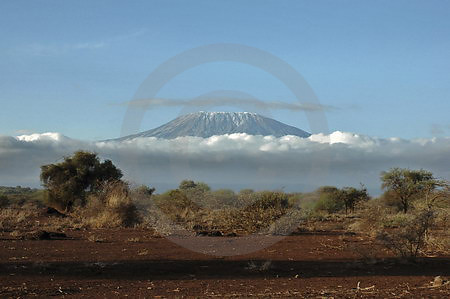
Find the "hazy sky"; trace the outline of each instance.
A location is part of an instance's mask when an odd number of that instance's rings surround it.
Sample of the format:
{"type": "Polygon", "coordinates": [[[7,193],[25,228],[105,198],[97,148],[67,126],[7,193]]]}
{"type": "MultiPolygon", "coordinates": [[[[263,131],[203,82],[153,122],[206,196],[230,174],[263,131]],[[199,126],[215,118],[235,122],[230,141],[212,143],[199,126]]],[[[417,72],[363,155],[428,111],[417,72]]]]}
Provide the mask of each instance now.
{"type": "MultiPolygon", "coordinates": [[[[450,1],[335,1],[210,1],[14,1],[0,1],[0,135],[15,135],[34,132],[59,132],[73,138],[92,140],[119,137],[126,108],[124,102],[131,100],[139,86],[156,67],[173,56],[195,47],[217,43],[233,43],[251,46],[268,52],[285,61],[300,73],[314,90],[322,104],[335,108],[326,111],[330,133],[336,130],[366,134],[370,136],[412,138],[450,135],[450,32],[450,1]]],[[[260,100],[294,102],[293,94],[280,82],[265,72],[241,63],[218,62],[199,66],[179,75],[161,90],[157,97],[172,99],[190,99],[217,90],[231,90],[244,92],[260,100]]],[[[141,130],[150,129],[174,118],[180,113],[182,107],[157,108],[147,112],[141,130]]],[[[303,112],[276,111],[269,112],[275,119],[308,130],[309,125],[303,112]]]]}

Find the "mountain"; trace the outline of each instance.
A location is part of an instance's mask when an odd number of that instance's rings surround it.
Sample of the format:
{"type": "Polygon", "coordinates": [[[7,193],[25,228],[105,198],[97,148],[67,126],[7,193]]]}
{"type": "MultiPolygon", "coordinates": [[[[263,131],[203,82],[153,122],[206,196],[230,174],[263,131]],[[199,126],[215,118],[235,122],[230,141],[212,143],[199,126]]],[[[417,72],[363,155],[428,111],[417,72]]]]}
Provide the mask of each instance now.
{"type": "Polygon", "coordinates": [[[183,136],[194,136],[206,138],[215,135],[220,135],[236,133],[245,133],[251,135],[257,135],[281,137],[287,135],[293,135],[306,138],[310,136],[311,134],[292,126],[287,125],[273,119],[260,115],[248,112],[207,112],[201,111],[199,112],[183,115],[157,128],[136,134],[114,139],[118,141],[128,140],[141,137],[154,137],[166,139],[171,139],[183,136]]]}

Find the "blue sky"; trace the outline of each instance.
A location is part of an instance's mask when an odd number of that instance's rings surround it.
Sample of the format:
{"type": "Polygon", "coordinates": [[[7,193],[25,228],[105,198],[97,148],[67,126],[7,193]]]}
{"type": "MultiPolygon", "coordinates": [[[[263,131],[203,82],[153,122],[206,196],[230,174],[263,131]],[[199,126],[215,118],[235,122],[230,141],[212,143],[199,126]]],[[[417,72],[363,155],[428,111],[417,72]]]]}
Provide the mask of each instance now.
{"type": "MultiPolygon", "coordinates": [[[[0,135],[15,135],[34,132],[58,132],[73,138],[92,140],[119,137],[127,106],[123,103],[132,99],[140,85],[151,72],[167,59],[192,48],[215,43],[233,43],[251,46],[268,52],[285,61],[299,72],[314,90],[322,104],[335,107],[326,111],[329,131],[346,131],[381,137],[424,138],[450,135],[450,17],[450,1],[151,1],[0,1],[0,135]]],[[[170,99],[187,99],[218,90],[232,90],[244,92],[264,101],[296,101],[290,91],[279,81],[263,71],[240,63],[219,62],[200,66],[180,74],[160,91],[158,97],[170,99]]],[[[175,118],[183,108],[157,108],[147,112],[141,130],[149,129],[175,118]]],[[[286,123],[308,130],[309,126],[304,112],[270,111],[271,116],[286,123]]],[[[218,107],[222,110],[234,107],[218,107]]]]}

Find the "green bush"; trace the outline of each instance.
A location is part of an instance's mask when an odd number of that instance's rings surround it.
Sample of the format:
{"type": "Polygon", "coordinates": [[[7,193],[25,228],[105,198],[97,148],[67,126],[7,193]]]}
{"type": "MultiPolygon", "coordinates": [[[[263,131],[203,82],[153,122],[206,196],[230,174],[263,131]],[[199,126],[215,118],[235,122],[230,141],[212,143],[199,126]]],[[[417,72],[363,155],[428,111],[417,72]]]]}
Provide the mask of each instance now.
{"type": "Polygon", "coordinates": [[[10,204],[10,200],[9,200],[8,196],[4,195],[0,195],[0,208],[2,208],[8,206],[10,204]]]}
{"type": "Polygon", "coordinates": [[[335,213],[344,209],[344,204],[331,195],[327,194],[323,194],[317,202],[315,206],[315,210],[318,211],[325,211],[329,213],[335,213]]]}
{"type": "Polygon", "coordinates": [[[327,186],[319,188],[316,192],[318,193],[319,197],[315,205],[314,210],[317,211],[324,211],[330,213],[334,213],[343,210],[345,206],[343,201],[339,198],[339,188],[327,186]]]}
{"type": "Polygon", "coordinates": [[[237,201],[238,197],[233,190],[227,189],[219,189],[214,191],[210,192],[210,196],[213,201],[214,202],[216,207],[222,208],[226,206],[232,207],[236,207],[238,202],[237,201]]]}
{"type": "Polygon", "coordinates": [[[288,202],[290,206],[300,206],[302,201],[305,199],[305,194],[296,192],[298,193],[292,193],[288,194],[288,202]]]}
{"type": "Polygon", "coordinates": [[[182,180],[184,181],[180,182],[178,189],[181,190],[186,191],[184,190],[196,189],[197,191],[206,192],[211,190],[209,186],[206,183],[202,182],[195,182],[191,180],[182,180]]]}
{"type": "Polygon", "coordinates": [[[330,213],[335,213],[345,209],[345,213],[348,213],[348,211],[354,212],[355,208],[359,202],[368,200],[369,196],[365,187],[363,185],[360,190],[353,187],[345,187],[341,189],[331,186],[320,187],[316,192],[319,194],[319,198],[317,202],[315,207],[315,211],[322,211],[330,213]]]}
{"type": "Polygon", "coordinates": [[[97,154],[83,151],[77,151],[73,156],[64,158],[63,162],[41,166],[41,180],[47,191],[48,198],[47,199],[49,203],[65,210],[71,210],[75,204],[84,205],[88,195],[97,193],[103,184],[108,181],[118,181],[122,176],[122,172],[117,168],[113,164],[110,160],[100,161],[97,154]]]}
{"type": "Polygon", "coordinates": [[[169,217],[172,221],[181,222],[185,220],[194,213],[198,212],[200,210],[200,206],[197,203],[190,199],[186,195],[184,191],[177,189],[173,190],[170,190],[162,194],[153,196],[153,200],[156,205],[165,215],[169,217]]]}
{"type": "Polygon", "coordinates": [[[191,189],[196,187],[197,185],[194,181],[190,180],[184,180],[180,182],[178,189],[183,190],[191,189]]]}

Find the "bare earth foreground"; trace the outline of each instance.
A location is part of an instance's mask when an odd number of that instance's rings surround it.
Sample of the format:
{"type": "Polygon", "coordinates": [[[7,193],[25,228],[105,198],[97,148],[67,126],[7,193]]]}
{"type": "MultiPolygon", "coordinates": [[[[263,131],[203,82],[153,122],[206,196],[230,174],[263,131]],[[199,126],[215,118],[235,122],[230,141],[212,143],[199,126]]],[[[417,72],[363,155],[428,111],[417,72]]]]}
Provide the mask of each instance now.
{"type": "MultiPolygon", "coordinates": [[[[218,257],[190,251],[173,243],[167,239],[153,236],[150,231],[135,229],[117,229],[113,230],[66,230],[67,238],[52,240],[23,240],[12,237],[7,233],[0,234],[0,297],[47,297],[52,296],[75,297],[130,297],[134,298],[197,297],[259,297],[356,298],[360,297],[395,298],[450,298],[450,287],[445,282],[450,275],[450,257],[429,257],[421,259],[416,263],[402,263],[393,259],[386,253],[378,259],[363,258],[364,253],[354,249],[356,244],[368,252],[376,250],[376,246],[358,236],[346,235],[339,232],[306,233],[289,236],[272,246],[251,254],[231,257],[218,257]],[[444,279],[443,285],[438,286],[431,283],[437,275],[444,279]]],[[[217,239],[233,241],[233,237],[200,237],[202,242],[217,239]]]]}

